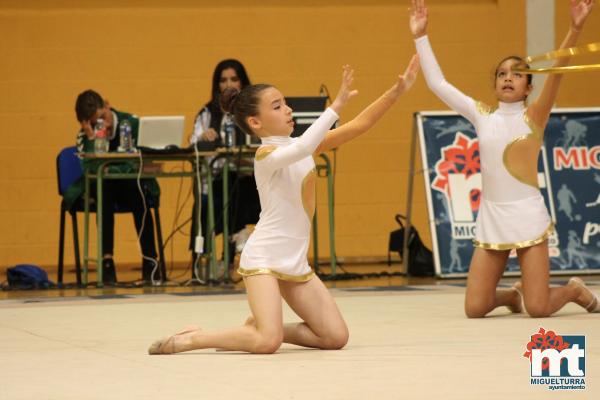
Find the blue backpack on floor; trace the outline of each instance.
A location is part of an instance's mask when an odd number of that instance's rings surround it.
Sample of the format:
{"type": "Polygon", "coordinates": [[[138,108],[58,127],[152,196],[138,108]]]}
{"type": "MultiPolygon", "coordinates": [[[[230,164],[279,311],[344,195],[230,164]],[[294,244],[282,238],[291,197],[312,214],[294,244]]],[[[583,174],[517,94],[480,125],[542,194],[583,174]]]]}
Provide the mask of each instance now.
{"type": "Polygon", "coordinates": [[[6,270],[7,277],[9,288],[14,289],[28,290],[29,289],[47,289],[55,285],[53,282],[49,281],[47,273],[41,268],[35,265],[25,264],[19,264],[6,270]]]}

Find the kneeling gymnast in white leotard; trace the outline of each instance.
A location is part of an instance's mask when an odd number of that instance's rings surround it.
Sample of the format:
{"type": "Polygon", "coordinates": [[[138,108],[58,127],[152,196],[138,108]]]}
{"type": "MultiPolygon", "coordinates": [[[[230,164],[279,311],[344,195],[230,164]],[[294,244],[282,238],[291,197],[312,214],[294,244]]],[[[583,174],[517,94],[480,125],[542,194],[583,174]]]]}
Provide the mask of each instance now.
{"type": "MultiPolygon", "coordinates": [[[[475,126],[479,141],[482,181],[482,198],[476,223],[475,248],[469,269],[465,305],[467,317],[482,317],[500,306],[507,306],[512,312],[522,312],[522,301],[531,316],[544,317],[552,314],[569,302],[575,302],[590,312],[600,312],[599,299],[577,278],[572,278],[565,287],[549,288],[549,263],[547,241],[553,227],[537,184],[537,161],[543,138],[543,134],[560,82],[560,75],[549,75],[538,99],[527,107],[524,102],[532,89],[530,76],[512,70],[525,64],[520,57],[508,57],[497,66],[495,78],[495,89],[499,102],[498,108],[493,109],[467,96],[446,81],[434,55],[426,33],[428,15],[424,0],[412,0],[410,26],[428,86],[447,105],[465,117],[475,126]],[[522,283],[518,282],[510,289],[496,289],[502,275],[511,249],[516,249],[522,274],[522,283]]],[[[571,1],[572,26],[560,48],[572,47],[593,5],[593,0],[571,1]]],[[[564,58],[555,65],[560,66],[567,62],[564,58]]]]}
{"type": "Polygon", "coordinates": [[[222,103],[225,110],[232,113],[236,122],[245,132],[260,137],[262,144],[255,156],[255,174],[261,205],[260,218],[242,253],[239,272],[243,275],[252,315],[243,326],[215,333],[208,333],[193,327],[154,343],[148,351],[152,354],[166,354],[204,348],[218,348],[256,353],[271,353],[277,350],[282,342],[322,349],[339,349],[346,345],[349,335],[347,327],[332,296],[320,280],[312,271],[307,261],[311,222],[315,205],[315,177],[313,155],[337,147],[367,131],[395,102],[400,95],[413,85],[419,66],[418,58],[414,56],[405,72],[392,87],[351,121],[329,132],[346,102],[357,93],[350,89],[354,72],[348,67],[344,68],[342,84],[335,101],[300,138],[290,138],[293,128],[291,109],[286,105],[284,96],[274,87],[269,85],[249,86],[238,93],[234,88],[223,93],[222,103]],[[301,323],[283,324],[281,297],[301,319],[301,323]]]}

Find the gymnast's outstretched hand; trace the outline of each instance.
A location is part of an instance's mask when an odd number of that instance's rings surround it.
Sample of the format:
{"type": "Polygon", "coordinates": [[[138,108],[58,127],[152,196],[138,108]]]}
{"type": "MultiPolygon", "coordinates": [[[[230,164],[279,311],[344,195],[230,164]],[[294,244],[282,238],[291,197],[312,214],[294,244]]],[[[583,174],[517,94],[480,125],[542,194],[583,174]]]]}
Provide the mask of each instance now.
{"type": "Polygon", "coordinates": [[[591,12],[594,5],[594,0],[570,0],[571,27],[573,29],[577,31],[581,30],[587,18],[591,12]]]}
{"type": "Polygon", "coordinates": [[[418,72],[420,68],[420,63],[418,55],[414,54],[412,58],[403,74],[398,76],[398,79],[394,86],[391,89],[390,93],[397,98],[398,97],[409,90],[413,85],[417,77],[418,72]]]}
{"type": "Polygon", "coordinates": [[[342,78],[342,82],[340,88],[336,97],[330,107],[339,115],[340,112],[350,99],[358,94],[357,90],[350,88],[353,82],[353,78],[354,70],[348,65],[344,65],[343,68],[342,78]]]}
{"type": "Polygon", "coordinates": [[[419,37],[423,36],[427,34],[428,15],[428,11],[424,0],[412,0],[412,5],[410,9],[410,13],[409,26],[412,33],[415,39],[419,37]]]}

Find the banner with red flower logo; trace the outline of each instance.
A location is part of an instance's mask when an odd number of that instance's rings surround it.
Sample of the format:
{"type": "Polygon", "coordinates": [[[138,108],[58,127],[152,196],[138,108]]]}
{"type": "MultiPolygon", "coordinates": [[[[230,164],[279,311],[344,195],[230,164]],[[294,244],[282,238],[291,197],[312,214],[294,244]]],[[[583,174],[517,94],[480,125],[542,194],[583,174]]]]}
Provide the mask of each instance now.
{"type": "MultiPolygon", "coordinates": [[[[600,109],[557,109],[552,114],[545,131],[544,143],[538,161],[538,178],[541,192],[552,219],[556,225],[556,232],[548,239],[552,273],[568,273],[600,270],[600,109]]],[[[472,239],[475,233],[475,223],[482,194],[479,145],[474,127],[464,118],[452,112],[421,112],[416,115],[415,121],[419,134],[431,229],[436,272],[440,276],[463,276],[467,274],[473,249],[472,239]]],[[[507,264],[507,272],[514,274],[520,273],[514,250],[507,264]]]]}

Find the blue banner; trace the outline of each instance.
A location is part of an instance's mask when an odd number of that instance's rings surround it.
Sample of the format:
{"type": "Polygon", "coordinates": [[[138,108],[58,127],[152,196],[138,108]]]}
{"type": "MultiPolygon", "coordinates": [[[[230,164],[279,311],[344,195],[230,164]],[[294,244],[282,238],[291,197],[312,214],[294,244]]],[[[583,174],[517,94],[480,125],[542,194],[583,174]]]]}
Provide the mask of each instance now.
{"type": "MultiPolygon", "coordinates": [[[[600,272],[600,109],[558,109],[553,112],[545,130],[544,144],[539,158],[538,171],[538,182],[547,207],[556,226],[556,231],[549,239],[550,267],[553,274],[595,270],[600,272]]],[[[475,224],[481,196],[481,181],[478,143],[474,127],[464,118],[454,113],[444,112],[422,112],[415,117],[420,137],[421,151],[428,204],[436,271],[439,276],[463,276],[467,273],[472,253],[475,224]]],[[[506,271],[518,273],[519,269],[515,251],[512,251],[506,271]]]]}

